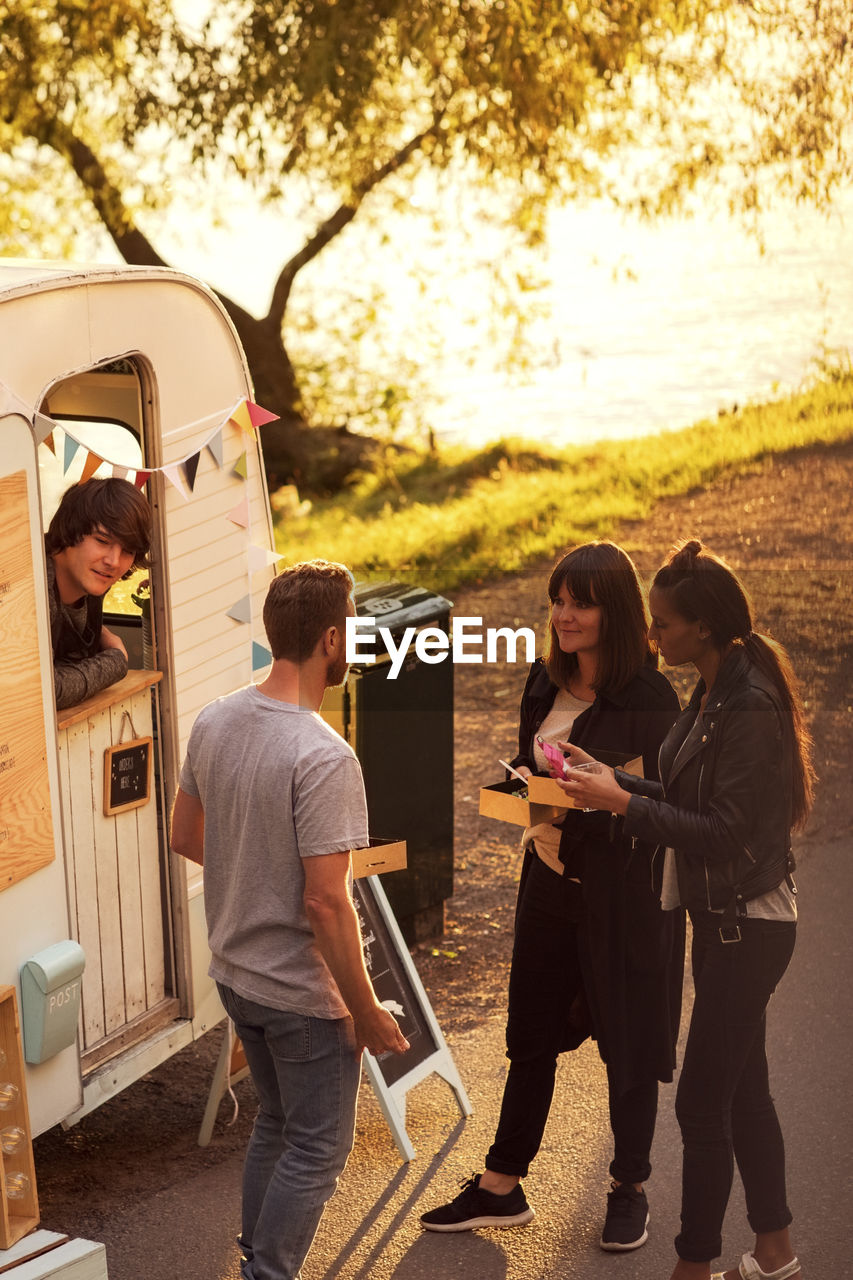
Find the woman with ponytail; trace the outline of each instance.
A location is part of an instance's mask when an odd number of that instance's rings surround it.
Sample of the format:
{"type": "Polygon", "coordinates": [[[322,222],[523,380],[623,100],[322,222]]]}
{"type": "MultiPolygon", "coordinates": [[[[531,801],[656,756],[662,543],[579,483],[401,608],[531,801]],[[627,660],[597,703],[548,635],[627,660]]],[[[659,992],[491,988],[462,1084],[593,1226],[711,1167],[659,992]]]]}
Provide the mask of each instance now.
{"type": "MultiPolygon", "coordinates": [[[[663,863],[662,908],[686,906],[692,922],[695,999],[676,1101],[684,1148],[681,1230],[675,1242],[678,1259],[671,1280],[802,1280],[790,1240],[783,1139],[770,1092],[765,1047],[765,1009],[794,952],[797,915],[790,834],[807,820],[815,782],[801,702],[788,656],[778,643],[754,631],[749,599],[736,574],[696,539],[675,548],[655,577],[650,593],[651,637],[668,666],[695,665],[700,678],[689,704],[661,746],[659,783],[648,783],[617,770],[571,773],[563,788],[579,802],[624,816],[625,833],[656,844],[663,863]],[[736,1269],[711,1275],[711,1261],[722,1252],[722,1226],[737,1161],[756,1244],[736,1269]]],[[[565,743],[574,767],[591,757],[565,743]]]]}

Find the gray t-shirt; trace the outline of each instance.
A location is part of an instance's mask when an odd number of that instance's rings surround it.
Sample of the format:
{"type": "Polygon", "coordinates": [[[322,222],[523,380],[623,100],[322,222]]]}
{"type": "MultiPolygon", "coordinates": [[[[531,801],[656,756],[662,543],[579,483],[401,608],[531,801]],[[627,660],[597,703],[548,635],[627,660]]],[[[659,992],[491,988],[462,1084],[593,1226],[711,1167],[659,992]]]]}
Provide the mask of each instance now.
{"type": "Polygon", "coordinates": [[[209,974],[247,998],[270,1007],[325,1018],[345,1017],[347,1009],[317,945],[303,905],[304,877],[301,859],[367,846],[368,831],[361,767],[350,746],[315,712],[267,697],[252,685],[206,706],[193,726],[179,784],[187,794],[200,798],[204,811],[204,880],[206,913],[212,957],[209,974]]]}

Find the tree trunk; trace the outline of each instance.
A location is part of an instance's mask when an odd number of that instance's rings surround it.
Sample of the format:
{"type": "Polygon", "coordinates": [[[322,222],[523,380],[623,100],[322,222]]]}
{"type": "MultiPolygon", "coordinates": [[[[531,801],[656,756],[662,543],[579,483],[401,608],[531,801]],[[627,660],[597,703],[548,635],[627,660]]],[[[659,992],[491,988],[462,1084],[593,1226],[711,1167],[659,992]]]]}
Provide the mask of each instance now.
{"type": "Polygon", "coordinates": [[[261,428],[266,473],[270,491],[288,482],[296,483],[302,491],[317,494],[331,493],[339,490],[353,471],[367,464],[376,446],[370,438],[352,433],[347,428],[308,424],[304,414],[294,369],[283,342],[280,323],[269,316],[258,320],[221,293],[219,297],[234,324],[245,352],[252,376],[256,402],[279,416],[279,420],[261,428]]]}

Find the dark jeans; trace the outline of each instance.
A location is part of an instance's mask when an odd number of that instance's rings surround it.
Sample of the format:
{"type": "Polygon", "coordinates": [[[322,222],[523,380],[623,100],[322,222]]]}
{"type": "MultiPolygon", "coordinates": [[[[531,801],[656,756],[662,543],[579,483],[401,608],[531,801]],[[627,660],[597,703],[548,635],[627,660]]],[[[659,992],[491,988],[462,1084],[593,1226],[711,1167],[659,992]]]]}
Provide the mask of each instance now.
{"type": "MultiPolygon", "coordinates": [[[[518,911],[509,987],[507,1052],[510,1062],[495,1140],[484,1162],[488,1170],[523,1177],[540,1147],[554,1091],[557,1057],[565,1047],[574,1004],[584,998],[578,946],[578,923],[582,909],[580,887],[561,877],[534,855],[524,886],[518,911]]],[[[651,1079],[619,1097],[610,1088],[610,1119],[616,1147],[610,1175],[619,1182],[644,1182],[652,1170],[648,1159],[656,1120],[658,1081],[651,1079]]]]}
{"type": "Polygon", "coordinates": [[[786,1201],[784,1144],[769,1087],[765,1042],[766,1005],[789,963],[795,943],[796,925],[792,922],[745,919],[740,922],[741,942],[723,943],[719,934],[720,916],[707,912],[690,913],[693,926],[692,960],[695,1000],[676,1099],[676,1110],[684,1146],[681,1231],[675,1242],[678,1255],[687,1261],[704,1262],[718,1257],[722,1247],[721,1233],[736,1160],[745,1191],[749,1223],[754,1232],[764,1233],[783,1229],[793,1220],[786,1201]]]}

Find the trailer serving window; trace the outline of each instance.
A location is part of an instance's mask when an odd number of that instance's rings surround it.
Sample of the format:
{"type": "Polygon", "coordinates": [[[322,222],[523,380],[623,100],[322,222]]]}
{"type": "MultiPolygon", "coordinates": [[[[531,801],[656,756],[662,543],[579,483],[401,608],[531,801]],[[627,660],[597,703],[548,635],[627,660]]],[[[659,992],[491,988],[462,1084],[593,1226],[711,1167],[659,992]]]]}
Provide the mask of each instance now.
{"type": "MultiPolygon", "coordinates": [[[[42,410],[59,425],[62,430],[54,433],[54,453],[44,447],[38,451],[43,520],[45,531],[66,488],[80,481],[90,451],[106,459],[93,474],[97,478],[113,475],[113,466],[128,468],[131,474],[144,465],[139,380],[133,361],[123,360],[72,376],[51,388],[42,410]]],[[[118,626],[130,654],[132,665],[143,666],[139,599],[148,595],[148,571],[139,569],[130,578],[118,582],[110,591],[104,601],[105,620],[118,626]],[[124,635],[124,623],[129,627],[129,635],[124,635]]]]}

